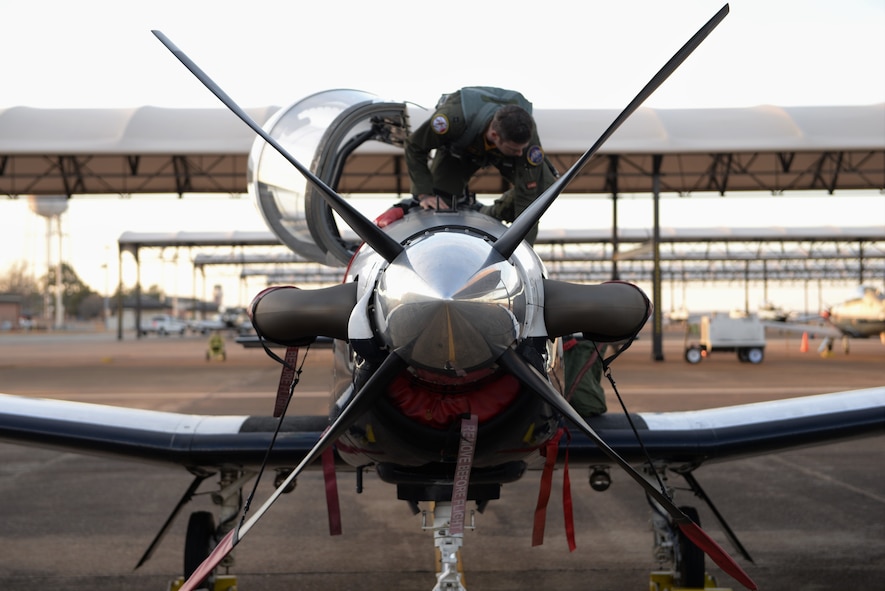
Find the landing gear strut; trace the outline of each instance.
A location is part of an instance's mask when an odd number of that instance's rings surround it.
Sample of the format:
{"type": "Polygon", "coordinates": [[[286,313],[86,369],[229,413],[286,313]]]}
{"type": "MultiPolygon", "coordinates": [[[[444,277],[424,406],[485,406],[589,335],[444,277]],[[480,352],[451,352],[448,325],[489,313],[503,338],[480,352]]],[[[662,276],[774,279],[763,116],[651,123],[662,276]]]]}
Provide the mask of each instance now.
{"type": "MultiPolygon", "coordinates": [[[[681,588],[692,589],[704,589],[707,577],[705,567],[705,555],[678,527],[674,525],[668,515],[650,496],[649,503],[652,509],[652,525],[654,533],[654,552],[656,560],[662,564],[672,565],[672,571],[668,573],[664,571],[656,573],[658,576],[665,575],[681,588]]],[[[700,525],[699,515],[696,509],[690,506],[680,506],[679,509],[696,524],[700,525]]],[[[666,487],[666,469],[658,471],[662,481],[666,487]]],[[[646,477],[651,481],[655,476],[646,467],[646,477]]],[[[669,496],[673,496],[673,489],[667,486],[669,496]]],[[[655,574],[651,580],[654,584],[655,574]]]]}
{"type": "MultiPolygon", "coordinates": [[[[451,502],[436,502],[431,511],[424,511],[423,516],[424,523],[421,528],[433,530],[434,536],[434,544],[437,550],[439,560],[438,564],[437,583],[432,591],[465,591],[460,570],[460,549],[463,544],[463,533],[453,535],[450,530],[452,507],[451,502]]],[[[473,515],[471,511],[471,524],[465,525],[465,529],[473,529],[473,515]]]]}
{"type": "MultiPolygon", "coordinates": [[[[242,508],[242,486],[255,476],[256,472],[226,469],[221,471],[217,490],[211,493],[212,502],[219,507],[219,521],[217,527],[213,513],[206,511],[193,512],[190,516],[186,532],[184,554],[184,577],[177,579],[170,584],[169,591],[177,591],[210,554],[220,540],[234,526],[242,508]]],[[[199,585],[201,589],[205,588],[214,591],[236,590],[236,577],[231,575],[221,575],[214,571],[199,585]]],[[[232,555],[228,555],[220,565],[228,567],[233,565],[234,560],[232,555]]],[[[188,492],[187,498],[196,490],[197,481],[188,492]]]]}

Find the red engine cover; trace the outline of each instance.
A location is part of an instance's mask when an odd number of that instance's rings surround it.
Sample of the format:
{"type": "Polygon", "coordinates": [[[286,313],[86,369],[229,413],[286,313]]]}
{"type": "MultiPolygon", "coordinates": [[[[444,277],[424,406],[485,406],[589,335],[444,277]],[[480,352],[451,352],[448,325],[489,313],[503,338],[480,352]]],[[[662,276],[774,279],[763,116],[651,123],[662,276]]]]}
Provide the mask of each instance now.
{"type": "Polygon", "coordinates": [[[520,391],[520,383],[510,374],[494,374],[473,380],[460,377],[447,380],[438,376],[433,376],[433,382],[424,380],[408,372],[404,372],[392,382],[389,390],[390,400],[404,415],[420,423],[439,429],[446,429],[463,415],[476,414],[480,423],[493,418],[512,403],[520,391]]]}

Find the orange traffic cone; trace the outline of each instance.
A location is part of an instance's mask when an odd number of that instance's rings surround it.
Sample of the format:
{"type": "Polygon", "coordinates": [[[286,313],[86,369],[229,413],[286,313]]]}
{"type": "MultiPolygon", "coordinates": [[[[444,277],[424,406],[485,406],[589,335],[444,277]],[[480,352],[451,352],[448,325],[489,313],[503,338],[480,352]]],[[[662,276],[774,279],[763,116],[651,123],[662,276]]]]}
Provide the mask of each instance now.
{"type": "Polygon", "coordinates": [[[808,334],[807,332],[803,332],[801,341],[800,350],[801,353],[805,353],[808,352],[809,347],[808,338],[808,334]]]}

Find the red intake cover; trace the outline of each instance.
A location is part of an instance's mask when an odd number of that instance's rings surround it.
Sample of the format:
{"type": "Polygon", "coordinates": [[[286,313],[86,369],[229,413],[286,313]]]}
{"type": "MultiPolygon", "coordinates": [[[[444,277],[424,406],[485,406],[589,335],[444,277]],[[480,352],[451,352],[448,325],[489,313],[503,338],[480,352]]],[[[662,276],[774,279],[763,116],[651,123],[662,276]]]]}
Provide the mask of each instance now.
{"type": "Polygon", "coordinates": [[[476,414],[480,424],[494,417],[510,405],[519,393],[520,383],[510,374],[493,375],[483,378],[478,381],[461,378],[452,379],[450,383],[439,383],[439,377],[435,376],[436,383],[427,382],[407,372],[402,372],[392,383],[389,389],[390,400],[404,415],[418,422],[437,429],[445,429],[465,414],[476,414]]]}

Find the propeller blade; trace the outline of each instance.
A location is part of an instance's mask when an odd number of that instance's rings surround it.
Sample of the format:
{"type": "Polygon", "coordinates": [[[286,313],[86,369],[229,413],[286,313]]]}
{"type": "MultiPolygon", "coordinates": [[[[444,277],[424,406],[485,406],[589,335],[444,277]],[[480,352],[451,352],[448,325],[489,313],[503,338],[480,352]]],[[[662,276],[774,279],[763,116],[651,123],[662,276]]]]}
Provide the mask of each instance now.
{"type": "Polygon", "coordinates": [[[198,66],[160,31],[152,29],[152,32],[188,70],[192,73],[237,116],[277,151],[320,191],[327,202],[362,239],[388,262],[392,262],[403,250],[402,245],[392,238],[366,217],[354,208],[336,192],[304,166],[258,124],[198,66]]]}
{"type": "Polygon", "coordinates": [[[642,486],[648,495],[655,499],[670,516],[683,533],[712,559],[717,565],[747,588],[753,590],[758,588],[749,576],[725,550],[678,508],[664,493],[649,482],[631,465],[609,446],[568,402],[544,377],[512,349],[508,349],[499,359],[498,363],[577,426],[615,463],[642,486]]]}
{"type": "Polygon", "coordinates": [[[557,197],[582,169],[608,139],[632,114],[687,58],[725,17],[729,11],[729,5],[725,4],[656,74],[610,125],[591,148],[585,152],[577,162],[562,175],[527,208],[519,215],[493,246],[505,259],[509,258],[557,197]]]}
{"type": "Polygon", "coordinates": [[[207,577],[236,546],[305,468],[316,459],[349,428],[362,413],[366,411],[385,390],[390,381],[406,367],[406,363],[397,355],[392,353],[388,356],[340,414],[323,433],[317,442],[287,477],[253,515],[228,533],[180,589],[180,591],[194,591],[199,583],[207,577]]]}

